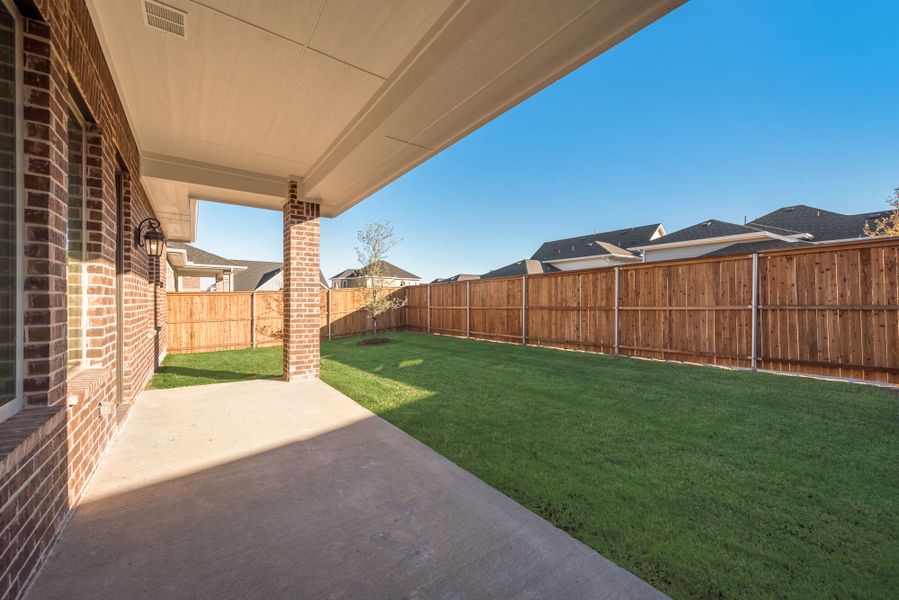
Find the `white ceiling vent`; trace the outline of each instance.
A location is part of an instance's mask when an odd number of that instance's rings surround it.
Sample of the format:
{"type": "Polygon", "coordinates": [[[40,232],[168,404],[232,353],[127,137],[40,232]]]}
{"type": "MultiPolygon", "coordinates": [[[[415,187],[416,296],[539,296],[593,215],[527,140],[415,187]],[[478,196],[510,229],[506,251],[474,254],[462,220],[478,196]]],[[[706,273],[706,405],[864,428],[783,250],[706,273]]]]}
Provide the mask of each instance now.
{"type": "Polygon", "coordinates": [[[186,13],[176,8],[161,3],[154,0],[143,0],[145,22],[148,26],[183,38],[186,37],[186,13]]]}

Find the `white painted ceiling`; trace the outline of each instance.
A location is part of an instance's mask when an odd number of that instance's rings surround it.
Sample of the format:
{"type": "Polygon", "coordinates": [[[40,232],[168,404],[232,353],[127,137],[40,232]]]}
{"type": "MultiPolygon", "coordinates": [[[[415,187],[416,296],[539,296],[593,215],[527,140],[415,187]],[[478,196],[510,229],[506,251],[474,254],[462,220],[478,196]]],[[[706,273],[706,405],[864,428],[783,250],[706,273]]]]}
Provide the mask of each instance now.
{"type": "Polygon", "coordinates": [[[141,176],[170,239],[193,239],[197,198],[280,209],[285,179],[300,176],[303,196],[320,201],[323,216],[335,216],[473,130],[666,13],[686,0],[168,0],[164,3],[186,13],[186,38],[149,28],[143,21],[143,0],[88,0],[88,4],[143,157],[141,176]]]}

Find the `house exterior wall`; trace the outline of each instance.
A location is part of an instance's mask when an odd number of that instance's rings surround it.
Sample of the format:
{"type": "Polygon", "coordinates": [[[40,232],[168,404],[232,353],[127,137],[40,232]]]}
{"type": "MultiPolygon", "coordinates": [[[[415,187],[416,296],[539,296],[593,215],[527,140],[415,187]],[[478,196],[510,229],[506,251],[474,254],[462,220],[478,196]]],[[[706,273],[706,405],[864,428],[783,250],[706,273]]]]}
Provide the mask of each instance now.
{"type": "Polygon", "coordinates": [[[255,291],[278,291],[283,289],[283,269],[282,271],[258,287],[257,287],[255,291]]]}
{"type": "Polygon", "coordinates": [[[139,154],[88,12],[83,0],[35,0],[23,20],[23,237],[24,359],[22,365],[23,407],[0,425],[0,599],[17,598],[40,565],[69,511],[77,504],[103,453],[165,350],[166,275],[160,261],[135,247],[134,229],[141,220],[154,215],[139,178],[139,154]],[[67,337],[66,241],[68,150],[67,127],[70,81],[86,114],[85,249],[87,367],[71,373],[66,369],[67,337]],[[122,393],[119,397],[117,381],[117,278],[122,281],[123,343],[122,393]],[[115,180],[122,165],[122,199],[117,196],[115,180]],[[121,236],[123,252],[121,273],[118,268],[116,249],[121,236]],[[118,202],[123,205],[123,231],[118,231],[118,202]]]}
{"type": "Polygon", "coordinates": [[[189,276],[179,276],[178,279],[179,283],[178,287],[178,291],[200,291],[201,287],[201,280],[199,277],[189,276]]]}
{"type": "Polygon", "coordinates": [[[176,291],[177,279],[173,269],[168,261],[163,261],[164,268],[165,272],[165,288],[167,292],[172,292],[176,291]]]}

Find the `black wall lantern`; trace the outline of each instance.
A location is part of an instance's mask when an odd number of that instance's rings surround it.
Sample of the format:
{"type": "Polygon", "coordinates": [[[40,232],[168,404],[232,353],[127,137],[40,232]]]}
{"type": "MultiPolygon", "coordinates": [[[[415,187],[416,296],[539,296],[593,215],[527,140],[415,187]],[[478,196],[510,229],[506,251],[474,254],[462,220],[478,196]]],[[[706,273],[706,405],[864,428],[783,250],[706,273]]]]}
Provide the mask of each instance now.
{"type": "Polygon", "coordinates": [[[138,247],[143,247],[147,255],[153,257],[160,257],[164,255],[166,238],[160,230],[161,225],[158,220],[151,218],[145,218],[138,226],[136,230],[135,240],[138,247]]]}

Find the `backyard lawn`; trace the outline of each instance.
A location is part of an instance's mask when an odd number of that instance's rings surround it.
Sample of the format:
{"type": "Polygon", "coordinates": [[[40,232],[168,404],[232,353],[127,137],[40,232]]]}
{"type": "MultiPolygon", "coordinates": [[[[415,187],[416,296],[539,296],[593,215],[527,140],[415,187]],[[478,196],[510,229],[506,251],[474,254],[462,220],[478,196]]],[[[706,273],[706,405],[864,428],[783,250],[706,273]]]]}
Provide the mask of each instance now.
{"type": "Polygon", "coordinates": [[[148,387],[152,389],[160,389],[274,377],[279,377],[282,372],[282,348],[278,347],[188,354],[169,355],[164,359],[162,367],[153,377],[148,387]]]}
{"type": "Polygon", "coordinates": [[[355,338],[322,343],[322,379],[559,527],[675,598],[795,597],[888,598],[899,590],[899,395],[896,391],[852,384],[661,363],[410,333],[392,333],[393,344],[358,347],[355,338]]]}
{"type": "MultiPolygon", "coordinates": [[[[888,598],[899,588],[899,394],[893,390],[844,383],[662,363],[410,333],[390,333],[392,344],[359,347],[356,338],[322,342],[322,379],[549,521],[675,598],[822,597],[888,598]]],[[[281,371],[281,348],[170,356],[151,384],[157,388],[277,376],[281,371]]]]}

